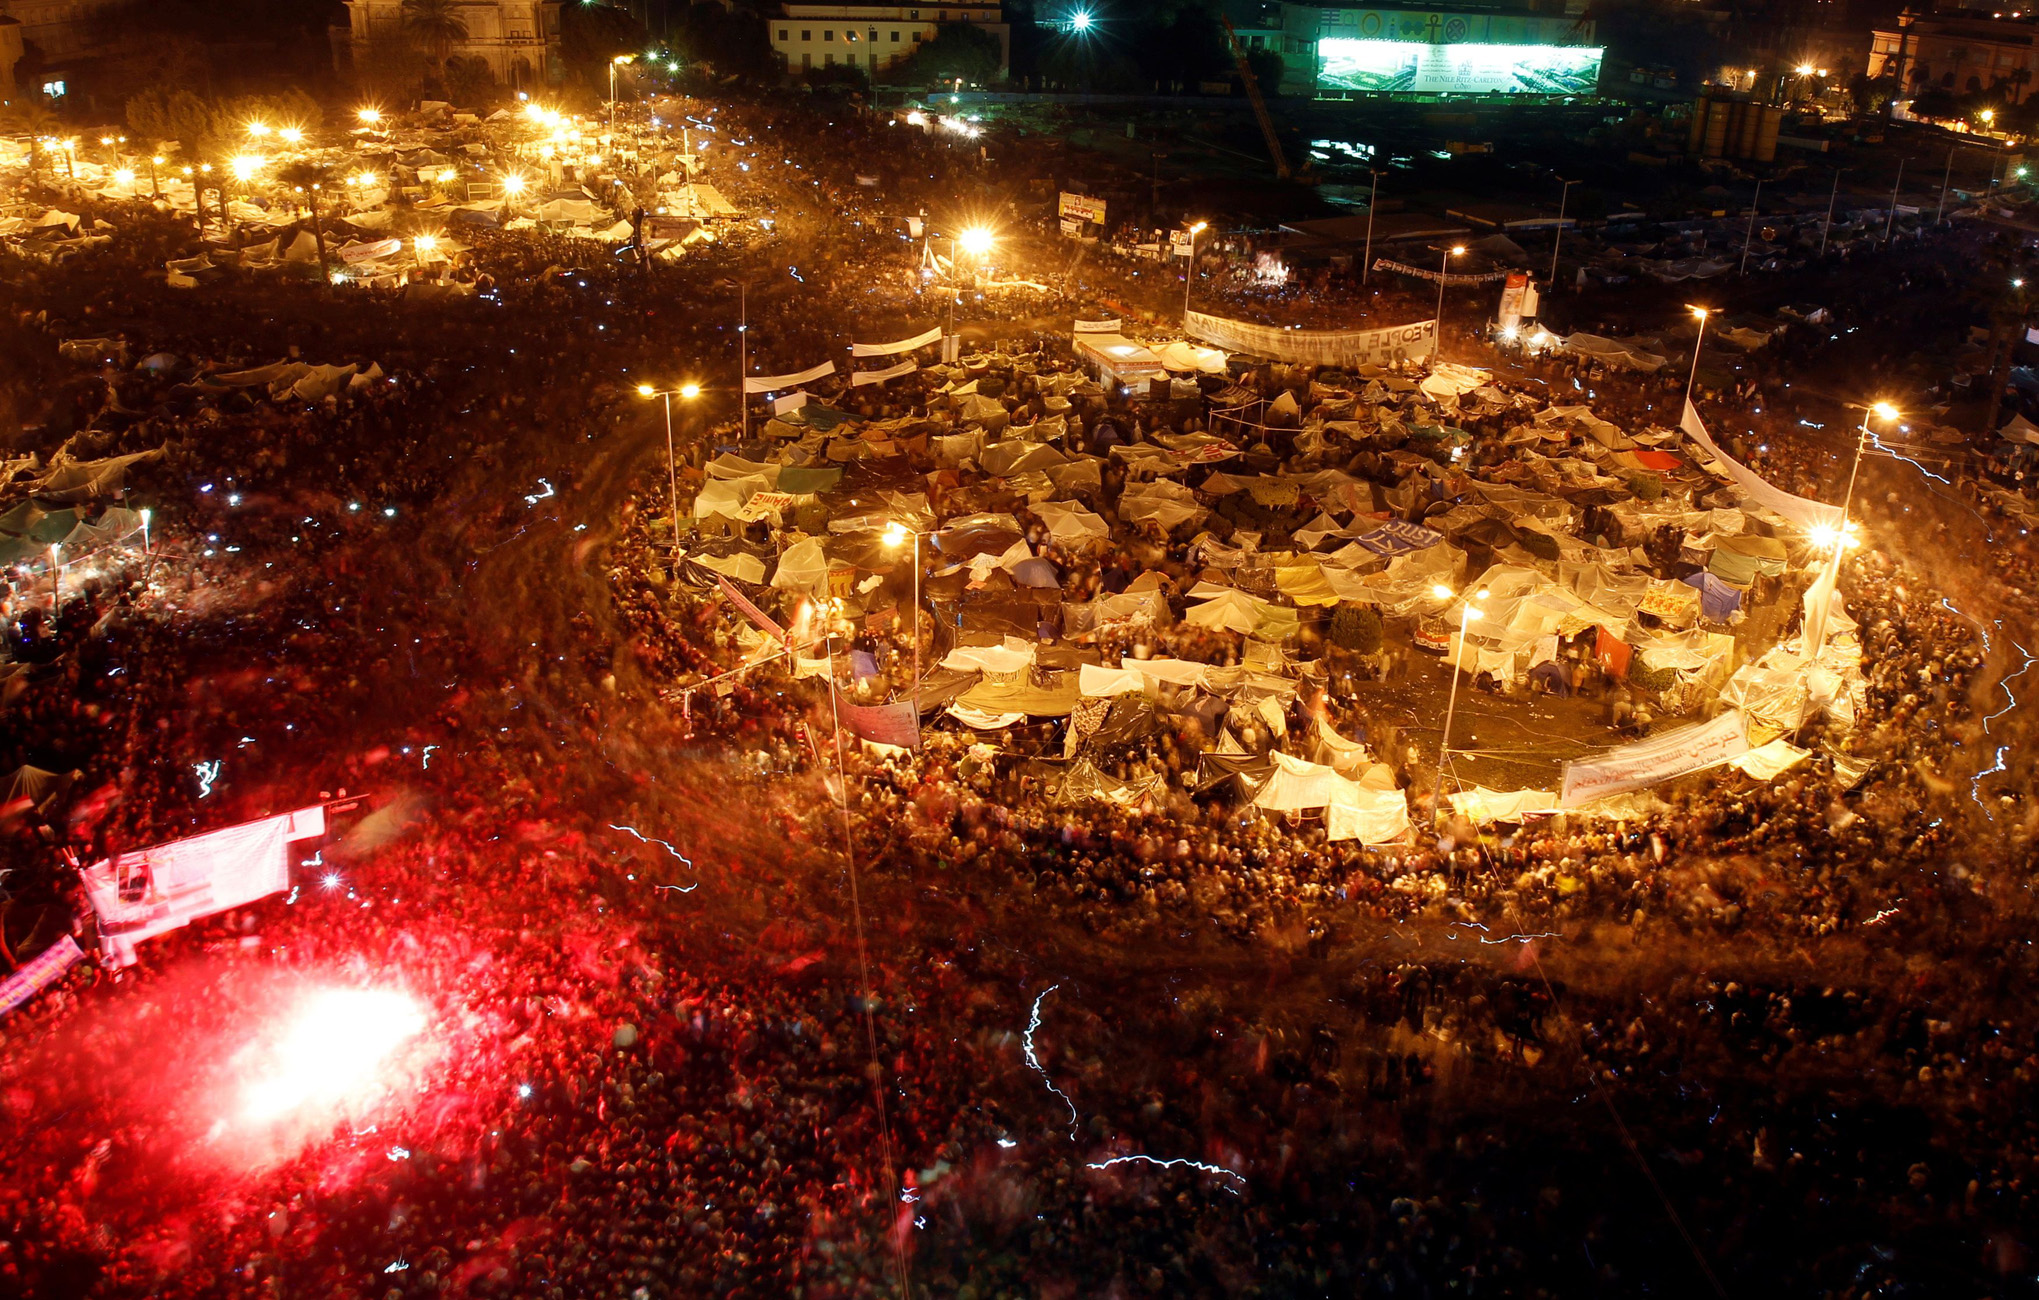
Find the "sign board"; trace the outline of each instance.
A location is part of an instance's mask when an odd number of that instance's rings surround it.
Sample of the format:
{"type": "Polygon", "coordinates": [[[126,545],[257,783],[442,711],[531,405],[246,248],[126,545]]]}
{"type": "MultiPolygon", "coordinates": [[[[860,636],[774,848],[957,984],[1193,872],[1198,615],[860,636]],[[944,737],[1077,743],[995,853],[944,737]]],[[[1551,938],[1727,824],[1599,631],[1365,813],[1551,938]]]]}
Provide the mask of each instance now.
{"type": "Polygon", "coordinates": [[[1223,349],[1298,363],[1348,367],[1426,360],[1437,348],[1437,323],[1434,319],[1381,329],[1359,331],[1295,330],[1234,320],[1191,311],[1186,318],[1186,333],[1223,349]]]}
{"type": "Polygon", "coordinates": [[[1328,37],[1318,41],[1318,90],[1381,93],[1588,95],[1596,92],[1604,49],[1600,47],[1522,44],[1449,43],[1432,43],[1423,40],[1328,37]]]}
{"type": "Polygon", "coordinates": [[[1597,758],[1565,763],[1561,802],[1567,809],[1593,800],[1634,790],[1724,763],[1748,751],[1745,716],[1738,710],[1731,710],[1710,722],[1686,726],[1604,753],[1597,758]]]}
{"type": "Polygon", "coordinates": [[[1104,200],[1066,192],[1059,192],[1058,216],[1065,218],[1072,218],[1082,221],[1103,224],[1106,218],[1107,206],[1104,200]]]}
{"type": "Polygon", "coordinates": [[[1507,276],[1500,301],[1498,320],[1501,329],[1505,331],[1515,329],[1525,314],[1523,307],[1524,296],[1529,292],[1529,276],[1522,272],[1512,272],[1507,276]]]}

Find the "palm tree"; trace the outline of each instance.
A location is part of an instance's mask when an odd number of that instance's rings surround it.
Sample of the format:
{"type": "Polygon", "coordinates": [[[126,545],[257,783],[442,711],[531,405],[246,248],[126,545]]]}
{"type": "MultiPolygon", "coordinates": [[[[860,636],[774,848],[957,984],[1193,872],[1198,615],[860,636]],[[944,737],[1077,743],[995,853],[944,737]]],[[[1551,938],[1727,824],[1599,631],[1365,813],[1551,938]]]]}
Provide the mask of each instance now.
{"type": "Polygon", "coordinates": [[[60,120],[42,97],[25,94],[5,110],[4,122],[9,131],[27,135],[30,147],[30,170],[32,176],[39,173],[46,158],[42,142],[54,132],[60,120]]]}
{"type": "Polygon", "coordinates": [[[453,47],[469,38],[469,29],[460,11],[458,0],[402,0],[401,23],[404,31],[426,48],[442,72],[453,47]]]}
{"type": "Polygon", "coordinates": [[[331,293],[331,281],[319,203],[319,198],[328,174],[326,168],[308,161],[294,163],[281,170],[276,179],[304,195],[310,209],[319,261],[321,279],[331,293]]]}

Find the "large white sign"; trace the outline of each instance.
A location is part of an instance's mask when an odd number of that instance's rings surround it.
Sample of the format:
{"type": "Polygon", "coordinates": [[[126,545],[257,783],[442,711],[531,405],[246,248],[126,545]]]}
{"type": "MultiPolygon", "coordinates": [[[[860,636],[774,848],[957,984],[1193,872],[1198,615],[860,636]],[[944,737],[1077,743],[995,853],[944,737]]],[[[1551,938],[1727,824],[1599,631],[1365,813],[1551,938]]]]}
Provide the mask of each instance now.
{"type": "Polygon", "coordinates": [[[1588,95],[1596,91],[1603,48],[1533,44],[1443,43],[1387,39],[1324,38],[1318,42],[1319,89],[1388,93],[1588,95]]]}
{"type": "Polygon", "coordinates": [[[1437,348],[1437,322],[1433,319],[1402,326],[1360,331],[1294,330],[1190,312],[1186,322],[1186,332],[1224,349],[1298,363],[1345,367],[1427,360],[1437,348]]]}
{"type": "Polygon", "coordinates": [[[1595,799],[1643,788],[1662,781],[1721,764],[1748,751],[1745,719],[1740,710],[1731,710],[1710,722],[1678,728],[1635,744],[1611,750],[1593,759],[1565,763],[1561,804],[1573,808],[1595,799]]]}
{"type": "Polygon", "coordinates": [[[324,808],[316,806],[129,853],[85,868],[80,877],[97,917],[103,955],[113,965],[132,964],[137,943],[204,917],[280,892],[288,886],[287,843],[324,834],[324,808]]]}

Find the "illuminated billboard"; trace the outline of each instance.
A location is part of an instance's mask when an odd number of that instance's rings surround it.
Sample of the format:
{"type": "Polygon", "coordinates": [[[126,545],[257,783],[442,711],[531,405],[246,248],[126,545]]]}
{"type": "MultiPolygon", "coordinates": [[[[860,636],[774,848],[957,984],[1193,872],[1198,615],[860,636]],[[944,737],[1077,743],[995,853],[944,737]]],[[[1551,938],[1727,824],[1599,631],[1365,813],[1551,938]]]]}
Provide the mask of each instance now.
{"type": "Polygon", "coordinates": [[[1318,40],[1318,92],[1588,95],[1596,92],[1604,48],[1598,47],[1521,44],[1428,43],[1400,40],[1327,37],[1318,40]]]}

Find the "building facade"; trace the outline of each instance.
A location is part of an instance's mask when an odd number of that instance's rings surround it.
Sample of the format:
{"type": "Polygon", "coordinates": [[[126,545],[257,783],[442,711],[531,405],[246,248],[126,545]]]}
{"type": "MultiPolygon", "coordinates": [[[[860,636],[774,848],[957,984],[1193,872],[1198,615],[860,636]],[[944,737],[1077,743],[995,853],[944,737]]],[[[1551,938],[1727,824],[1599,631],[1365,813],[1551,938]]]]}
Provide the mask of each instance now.
{"type": "Polygon", "coordinates": [[[861,69],[874,83],[883,81],[886,73],[909,57],[945,23],[970,22],[997,37],[1000,47],[1000,78],[1010,67],[1010,28],[999,5],[943,3],[924,5],[890,5],[786,3],[770,24],[771,45],[789,72],[796,75],[813,69],[848,65],[861,69]]]}
{"type": "Polygon", "coordinates": [[[1907,10],[1892,25],[1874,30],[1867,69],[1870,78],[1889,76],[1898,82],[1902,94],[1913,96],[1932,88],[1962,94],[1999,90],[2010,103],[2020,104],[2030,97],[2039,82],[2039,22],[2030,17],[2000,17],[1990,14],[1921,13],[1907,10]]]}
{"type": "MultiPolygon", "coordinates": [[[[565,76],[561,55],[561,0],[464,0],[456,6],[468,35],[451,47],[447,57],[480,60],[488,66],[498,82],[517,89],[556,83],[565,76]]],[[[404,28],[402,0],[346,0],[348,24],[333,29],[336,64],[342,72],[349,72],[378,45],[410,41],[404,28]]]]}

